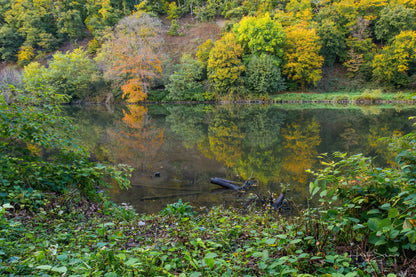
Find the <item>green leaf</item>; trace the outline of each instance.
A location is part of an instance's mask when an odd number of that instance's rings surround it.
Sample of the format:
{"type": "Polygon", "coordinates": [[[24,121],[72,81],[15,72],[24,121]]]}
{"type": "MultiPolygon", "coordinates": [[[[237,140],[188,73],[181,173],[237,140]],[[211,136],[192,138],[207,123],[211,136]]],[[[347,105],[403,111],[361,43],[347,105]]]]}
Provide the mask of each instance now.
{"type": "Polygon", "coordinates": [[[394,218],[398,216],[399,215],[399,211],[395,208],[393,208],[389,210],[388,213],[388,217],[390,218],[394,218]]]}
{"type": "Polygon", "coordinates": [[[333,218],[334,218],[338,215],[338,211],[334,209],[330,209],[329,211],[328,209],[328,215],[333,218]]]}
{"type": "Polygon", "coordinates": [[[272,238],[265,240],[265,243],[269,245],[271,245],[275,244],[276,240],[275,238],[272,238]]]}
{"type": "Polygon", "coordinates": [[[264,254],[261,252],[255,252],[251,255],[256,258],[263,256],[262,255],[264,254]]]}
{"type": "Polygon", "coordinates": [[[382,238],[378,240],[377,241],[375,244],[375,246],[378,246],[386,244],[388,242],[383,238],[382,238]]]}
{"type": "Polygon", "coordinates": [[[49,265],[40,265],[35,268],[37,269],[45,270],[49,270],[53,267],[49,265]]]}
{"type": "Polygon", "coordinates": [[[295,239],[291,241],[290,240],[290,244],[296,244],[302,241],[301,239],[295,239]]]}
{"type": "Polygon", "coordinates": [[[67,267],[65,266],[61,266],[63,267],[53,267],[51,270],[55,272],[62,273],[66,273],[67,271],[67,267]]]}
{"type": "Polygon", "coordinates": [[[391,230],[390,229],[389,236],[391,239],[395,239],[400,233],[400,231],[395,229],[391,230]]]}
{"type": "Polygon", "coordinates": [[[356,224],[353,226],[353,230],[356,230],[364,227],[364,225],[360,224],[356,224]]]}
{"type": "Polygon", "coordinates": [[[68,257],[68,255],[66,254],[60,254],[62,255],[58,255],[57,258],[56,256],[57,260],[62,261],[66,260],[68,257]]]}
{"type": "Polygon", "coordinates": [[[109,272],[111,273],[107,273],[103,276],[106,277],[118,277],[118,274],[117,273],[109,272]]]}
{"type": "Polygon", "coordinates": [[[204,258],[204,260],[207,266],[211,269],[214,267],[214,259],[212,258],[204,258]]]}
{"type": "Polygon", "coordinates": [[[386,219],[381,220],[379,226],[380,229],[384,231],[388,231],[390,230],[392,226],[391,221],[389,218],[384,218],[386,219]]]}
{"type": "Polygon", "coordinates": [[[380,209],[387,210],[391,209],[391,207],[390,203],[386,203],[382,205],[381,204],[380,209]]]}
{"type": "Polygon", "coordinates": [[[370,215],[371,214],[379,214],[380,212],[381,211],[377,209],[373,209],[369,211],[366,213],[370,215]]]}
{"type": "Polygon", "coordinates": [[[313,197],[319,190],[321,188],[317,186],[316,187],[314,183],[310,183],[310,193],[313,197]]]}
{"type": "Polygon", "coordinates": [[[416,231],[412,230],[412,231],[407,233],[407,237],[408,237],[410,243],[416,243],[416,231]]]}
{"type": "Polygon", "coordinates": [[[129,258],[124,264],[127,266],[131,266],[136,265],[141,263],[137,263],[140,261],[138,260],[140,259],[134,258],[129,258]]]}
{"type": "Polygon", "coordinates": [[[205,259],[210,259],[215,258],[219,255],[218,254],[210,252],[211,253],[207,253],[205,257],[205,259]]]}
{"type": "Polygon", "coordinates": [[[379,231],[380,229],[380,219],[378,218],[370,218],[368,221],[368,226],[370,230],[375,231],[379,231]]]}
{"type": "Polygon", "coordinates": [[[390,251],[388,252],[393,253],[397,253],[399,249],[397,249],[399,248],[395,246],[387,249],[390,251]]]}

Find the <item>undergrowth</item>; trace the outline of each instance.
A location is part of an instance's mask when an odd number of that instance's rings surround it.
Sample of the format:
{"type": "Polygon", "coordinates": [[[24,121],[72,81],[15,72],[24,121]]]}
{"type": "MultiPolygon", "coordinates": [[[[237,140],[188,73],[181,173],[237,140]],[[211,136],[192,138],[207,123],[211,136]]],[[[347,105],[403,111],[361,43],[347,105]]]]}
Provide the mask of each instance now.
{"type": "MultiPolygon", "coordinates": [[[[78,195],[67,197],[52,194],[45,196],[47,200],[37,213],[26,214],[22,211],[15,211],[12,205],[3,205],[0,214],[0,271],[2,275],[19,276],[221,276],[399,276],[414,271],[408,261],[398,256],[386,256],[349,237],[339,230],[336,220],[319,220],[318,213],[305,212],[298,217],[286,218],[276,213],[252,208],[243,212],[232,208],[216,207],[198,214],[191,212],[189,203],[179,202],[166,208],[160,214],[148,215],[138,215],[129,205],[117,206],[108,201],[99,204],[90,202],[78,195]],[[398,275],[388,274],[395,271],[398,275]]],[[[330,210],[326,216],[333,216],[330,210]]]]}

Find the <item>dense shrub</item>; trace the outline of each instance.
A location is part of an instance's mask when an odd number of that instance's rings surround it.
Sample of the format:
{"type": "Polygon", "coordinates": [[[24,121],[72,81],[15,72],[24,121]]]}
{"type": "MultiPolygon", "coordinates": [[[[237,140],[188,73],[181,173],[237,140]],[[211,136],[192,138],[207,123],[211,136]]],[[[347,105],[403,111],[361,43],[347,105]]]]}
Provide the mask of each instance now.
{"type": "Polygon", "coordinates": [[[60,115],[60,103],[67,101],[67,97],[62,94],[56,94],[46,89],[36,89],[28,96],[19,90],[15,93],[19,95],[12,104],[7,104],[2,96],[0,96],[0,196],[0,202],[16,202],[21,205],[19,196],[26,193],[30,194],[35,190],[62,192],[72,188],[79,190],[89,198],[96,199],[95,186],[104,185],[105,176],[110,176],[123,186],[128,186],[127,174],[128,168],[123,166],[117,168],[90,162],[88,153],[79,145],[74,137],[76,131],[68,119],[60,115]]]}
{"type": "Polygon", "coordinates": [[[396,160],[400,168],[379,168],[374,166],[371,160],[358,154],[347,158],[346,154],[334,153],[338,161],[324,162],[327,167],[314,174],[317,178],[315,182],[311,184],[310,189],[312,195],[319,195],[321,201],[325,208],[319,212],[323,222],[327,222],[328,229],[335,231],[341,239],[363,245],[368,243],[369,250],[374,250],[379,254],[397,257],[403,255],[408,251],[416,251],[416,227],[415,175],[416,169],[415,134],[411,133],[403,137],[394,138],[392,148],[399,153],[396,160]]]}
{"type": "Polygon", "coordinates": [[[44,67],[38,63],[32,63],[25,67],[23,78],[25,85],[25,89],[31,91],[35,90],[40,85],[49,88],[58,93],[63,93],[72,97],[72,99],[81,99],[90,94],[94,83],[98,78],[98,70],[94,62],[88,58],[85,52],[80,49],[75,49],[74,51],[63,54],[59,52],[53,55],[53,59],[47,68],[44,67]]]}
{"type": "Polygon", "coordinates": [[[179,67],[178,71],[171,75],[169,79],[170,83],[167,85],[167,89],[169,92],[167,99],[176,101],[181,100],[197,100],[201,101],[204,100],[202,95],[203,89],[202,83],[200,82],[202,75],[203,70],[202,65],[198,60],[194,60],[190,55],[184,55],[181,59],[181,63],[179,67]]]}
{"type": "Polygon", "coordinates": [[[263,55],[261,56],[252,56],[247,66],[246,77],[246,81],[245,83],[248,88],[254,92],[256,96],[269,93],[281,91],[285,89],[285,85],[276,59],[269,55],[263,55]]]}

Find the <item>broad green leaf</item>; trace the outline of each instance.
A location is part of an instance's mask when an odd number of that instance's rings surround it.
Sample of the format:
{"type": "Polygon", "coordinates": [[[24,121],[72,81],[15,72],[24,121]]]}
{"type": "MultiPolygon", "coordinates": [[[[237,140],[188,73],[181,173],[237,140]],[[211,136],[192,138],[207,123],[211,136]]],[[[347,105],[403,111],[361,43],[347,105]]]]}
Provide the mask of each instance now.
{"type": "Polygon", "coordinates": [[[368,226],[370,230],[375,231],[379,231],[380,229],[380,219],[378,218],[370,218],[368,221],[368,226]]]}
{"type": "Polygon", "coordinates": [[[37,269],[45,270],[49,270],[53,267],[49,265],[40,265],[35,268],[37,269]]]}
{"type": "Polygon", "coordinates": [[[124,264],[128,266],[131,266],[136,265],[141,263],[137,263],[140,261],[138,260],[140,259],[134,258],[129,258],[124,264]]]}
{"type": "Polygon", "coordinates": [[[369,211],[366,213],[370,215],[371,214],[379,214],[380,212],[381,211],[377,209],[373,209],[369,211]]]}
{"type": "Polygon", "coordinates": [[[389,231],[391,228],[391,220],[388,218],[386,218],[380,221],[380,223],[379,228],[383,230],[384,231],[389,231]]]}
{"type": "Polygon", "coordinates": [[[67,271],[67,267],[65,266],[61,266],[63,267],[53,267],[51,270],[55,272],[62,273],[66,273],[67,271]]]}
{"type": "Polygon", "coordinates": [[[383,204],[381,207],[380,205],[380,209],[387,210],[391,209],[391,207],[390,203],[387,203],[383,204]]]}
{"type": "Polygon", "coordinates": [[[407,236],[409,240],[410,243],[416,243],[416,231],[413,230],[407,234],[407,236]]]}
{"type": "Polygon", "coordinates": [[[66,260],[68,257],[68,255],[66,254],[61,254],[56,257],[58,259],[56,260],[62,261],[66,260]]]}
{"type": "Polygon", "coordinates": [[[393,208],[389,210],[388,213],[388,217],[390,218],[394,218],[398,216],[399,215],[399,211],[395,208],[393,208]]]}
{"type": "Polygon", "coordinates": [[[290,240],[290,244],[296,244],[302,241],[301,239],[295,239],[291,241],[290,240]]]}
{"type": "Polygon", "coordinates": [[[378,246],[386,244],[388,242],[383,238],[381,239],[379,239],[375,244],[375,246],[378,246]]]}
{"type": "Polygon", "coordinates": [[[215,258],[219,255],[215,253],[213,253],[209,252],[211,253],[207,253],[205,257],[205,259],[210,259],[215,258]]]}
{"type": "Polygon", "coordinates": [[[270,238],[266,240],[265,239],[265,243],[271,245],[275,244],[276,240],[275,238],[270,238]]]}

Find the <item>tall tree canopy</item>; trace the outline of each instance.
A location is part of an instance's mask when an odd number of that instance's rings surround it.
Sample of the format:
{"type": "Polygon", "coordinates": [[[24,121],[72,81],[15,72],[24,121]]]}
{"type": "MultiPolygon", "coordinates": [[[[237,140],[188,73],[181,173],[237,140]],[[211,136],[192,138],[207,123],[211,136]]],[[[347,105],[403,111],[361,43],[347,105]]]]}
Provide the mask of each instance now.
{"type": "Polygon", "coordinates": [[[96,59],[102,67],[105,79],[111,81],[122,89],[124,98],[131,102],[136,102],[145,99],[147,91],[152,82],[157,77],[162,73],[162,65],[157,50],[162,40],[160,33],[161,22],[156,18],[152,17],[149,14],[140,12],[124,18],[116,25],[114,33],[109,38],[100,49],[96,59]]]}

